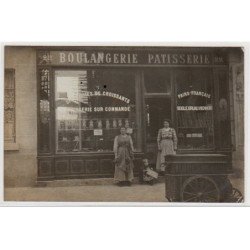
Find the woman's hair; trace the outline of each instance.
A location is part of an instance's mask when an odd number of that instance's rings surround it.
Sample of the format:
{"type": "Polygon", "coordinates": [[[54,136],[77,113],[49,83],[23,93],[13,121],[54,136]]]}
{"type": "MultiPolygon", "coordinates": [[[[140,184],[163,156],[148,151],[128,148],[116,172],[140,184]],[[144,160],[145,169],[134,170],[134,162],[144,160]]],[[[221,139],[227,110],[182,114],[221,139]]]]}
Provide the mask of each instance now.
{"type": "Polygon", "coordinates": [[[166,118],[166,119],[163,120],[163,124],[164,122],[168,122],[170,126],[171,122],[171,120],[166,118]]]}
{"type": "Polygon", "coordinates": [[[126,129],[123,125],[121,128],[120,126],[120,130],[123,129],[127,130],[126,129]]]}

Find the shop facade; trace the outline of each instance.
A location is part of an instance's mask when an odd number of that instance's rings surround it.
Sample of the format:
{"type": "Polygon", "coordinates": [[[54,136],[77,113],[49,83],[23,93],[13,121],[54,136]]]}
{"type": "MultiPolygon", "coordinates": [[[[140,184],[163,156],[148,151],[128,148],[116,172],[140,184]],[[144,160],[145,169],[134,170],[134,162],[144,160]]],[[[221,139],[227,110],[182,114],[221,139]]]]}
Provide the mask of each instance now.
{"type": "MultiPolygon", "coordinates": [[[[207,154],[222,153],[232,156],[234,161],[234,152],[243,150],[243,142],[244,136],[240,138],[236,121],[236,98],[237,93],[236,82],[240,81],[238,72],[243,73],[243,54],[241,48],[147,47],[33,47],[29,52],[32,59],[32,67],[35,67],[35,81],[31,91],[36,91],[35,97],[31,98],[33,105],[35,99],[36,107],[27,107],[36,111],[36,151],[35,178],[39,181],[74,178],[95,178],[112,177],[114,172],[114,164],[113,143],[115,136],[119,134],[120,127],[125,127],[127,132],[132,138],[135,150],[135,173],[140,166],[142,157],[147,157],[152,164],[156,162],[157,149],[156,142],[158,129],[162,127],[164,118],[171,120],[171,125],[176,131],[178,139],[178,154],[195,153],[207,154]]],[[[237,121],[243,123],[243,114],[237,121]]],[[[11,69],[11,58],[7,58],[8,63],[11,69]]],[[[29,125],[35,126],[33,118],[29,125]]],[[[16,113],[20,112],[16,105],[16,113]]],[[[13,153],[7,152],[6,157],[13,153]]]]}

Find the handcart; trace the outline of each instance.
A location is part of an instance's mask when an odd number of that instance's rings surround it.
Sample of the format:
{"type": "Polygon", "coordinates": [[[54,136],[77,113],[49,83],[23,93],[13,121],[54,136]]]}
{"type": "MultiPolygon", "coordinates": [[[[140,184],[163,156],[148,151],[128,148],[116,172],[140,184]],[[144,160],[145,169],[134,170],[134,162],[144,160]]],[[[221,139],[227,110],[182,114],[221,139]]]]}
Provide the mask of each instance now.
{"type": "Polygon", "coordinates": [[[165,182],[165,191],[166,197],[169,202],[243,202],[243,194],[231,184],[229,176],[233,174],[231,157],[229,155],[219,154],[179,154],[175,155],[166,155],[165,182]]]}

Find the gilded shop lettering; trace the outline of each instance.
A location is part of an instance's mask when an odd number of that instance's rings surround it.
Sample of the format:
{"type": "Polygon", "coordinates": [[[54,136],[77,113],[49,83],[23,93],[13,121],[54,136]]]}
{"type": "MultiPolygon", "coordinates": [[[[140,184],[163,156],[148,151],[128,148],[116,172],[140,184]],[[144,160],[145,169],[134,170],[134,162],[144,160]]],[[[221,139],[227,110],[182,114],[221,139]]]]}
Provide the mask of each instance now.
{"type": "Polygon", "coordinates": [[[105,107],[99,106],[101,107],[82,107],[81,110],[83,112],[129,112],[131,111],[131,107],[129,106],[121,106],[115,107],[111,106],[105,107]]]}
{"type": "Polygon", "coordinates": [[[111,97],[122,101],[128,104],[130,103],[130,99],[123,96],[119,94],[111,92],[106,91],[100,92],[102,91],[83,91],[81,94],[81,95],[87,97],[85,96],[91,97],[98,96],[102,96],[111,97]]]}
{"type": "Polygon", "coordinates": [[[83,64],[136,64],[138,63],[137,58],[137,54],[131,53],[109,53],[99,52],[95,53],[81,52],[59,52],[59,62],[63,64],[64,63],[69,63],[76,64],[74,63],[83,64]]]}
{"type": "Polygon", "coordinates": [[[137,66],[146,65],[191,65],[195,66],[204,65],[225,64],[226,61],[224,57],[220,55],[215,55],[211,53],[205,53],[193,52],[187,53],[170,51],[165,51],[165,53],[150,51],[111,51],[113,50],[104,51],[96,50],[98,51],[88,50],[83,51],[40,51],[39,56],[39,64],[64,65],[131,65],[137,66]]]}
{"type": "Polygon", "coordinates": [[[207,98],[211,98],[211,94],[201,91],[197,91],[191,90],[193,91],[189,91],[181,93],[177,95],[179,99],[183,98],[187,96],[193,95],[195,96],[199,96],[207,98]]]}
{"type": "Polygon", "coordinates": [[[191,65],[200,64],[209,64],[212,62],[211,61],[208,54],[163,54],[150,54],[152,53],[148,54],[148,63],[151,64],[193,64],[191,65]]]}

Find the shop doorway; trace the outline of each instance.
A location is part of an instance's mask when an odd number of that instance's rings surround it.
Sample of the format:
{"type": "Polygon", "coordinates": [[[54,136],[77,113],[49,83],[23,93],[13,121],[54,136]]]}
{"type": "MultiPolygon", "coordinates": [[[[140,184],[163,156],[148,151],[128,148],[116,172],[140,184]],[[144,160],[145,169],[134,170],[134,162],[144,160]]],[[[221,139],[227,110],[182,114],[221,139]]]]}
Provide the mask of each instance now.
{"type": "Polygon", "coordinates": [[[145,123],[145,150],[147,157],[152,165],[155,165],[158,151],[157,143],[157,139],[158,131],[163,125],[163,120],[172,118],[171,106],[172,100],[172,71],[167,68],[156,69],[151,68],[144,71],[144,87],[145,123]]]}
{"type": "Polygon", "coordinates": [[[157,140],[158,130],[163,127],[163,123],[164,119],[168,119],[171,120],[171,97],[154,96],[154,97],[150,96],[152,97],[146,97],[145,100],[146,113],[145,111],[146,119],[146,152],[147,156],[152,164],[154,165],[156,161],[157,152],[157,140]]]}

